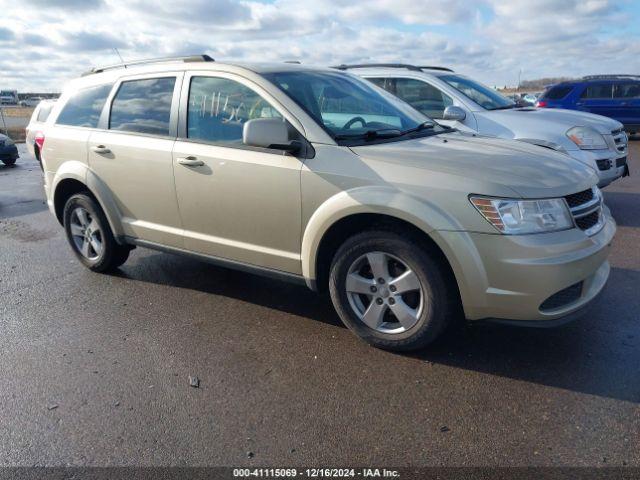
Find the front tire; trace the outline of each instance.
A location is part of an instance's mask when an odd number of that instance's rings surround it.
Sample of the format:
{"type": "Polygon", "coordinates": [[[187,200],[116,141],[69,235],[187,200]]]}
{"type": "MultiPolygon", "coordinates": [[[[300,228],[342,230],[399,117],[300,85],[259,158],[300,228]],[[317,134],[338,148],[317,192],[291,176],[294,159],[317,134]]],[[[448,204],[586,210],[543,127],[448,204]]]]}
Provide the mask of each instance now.
{"type": "Polygon", "coordinates": [[[350,237],[340,248],[334,257],[330,272],[329,287],[333,304],[345,325],[363,339],[375,347],[396,351],[408,351],[421,349],[436,340],[455,316],[457,296],[450,285],[442,263],[435,255],[430,255],[422,243],[391,232],[381,231],[369,231],[350,237]]]}
{"type": "Polygon", "coordinates": [[[104,272],[116,269],[126,261],[132,248],[120,245],[116,242],[107,220],[99,204],[89,195],[85,193],[80,193],[70,197],[65,204],[63,215],[64,226],[68,241],[76,257],[90,270],[98,272],[104,272]]]}
{"type": "Polygon", "coordinates": [[[5,159],[1,161],[7,166],[12,166],[16,163],[17,159],[18,158],[14,158],[10,159],[5,159]]]}

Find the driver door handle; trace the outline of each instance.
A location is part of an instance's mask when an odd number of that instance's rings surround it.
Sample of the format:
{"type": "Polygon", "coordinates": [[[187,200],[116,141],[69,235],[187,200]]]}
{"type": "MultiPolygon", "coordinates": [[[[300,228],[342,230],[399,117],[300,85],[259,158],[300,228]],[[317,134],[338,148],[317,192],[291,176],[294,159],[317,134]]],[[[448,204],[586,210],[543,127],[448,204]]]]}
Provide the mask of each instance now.
{"type": "Polygon", "coordinates": [[[202,166],[205,164],[202,160],[198,160],[196,157],[192,156],[189,156],[185,157],[178,157],[176,162],[182,165],[191,167],[202,166]]]}
{"type": "Polygon", "coordinates": [[[94,152],[98,154],[107,154],[111,153],[111,150],[103,145],[99,145],[97,146],[92,146],[91,149],[94,152]]]}

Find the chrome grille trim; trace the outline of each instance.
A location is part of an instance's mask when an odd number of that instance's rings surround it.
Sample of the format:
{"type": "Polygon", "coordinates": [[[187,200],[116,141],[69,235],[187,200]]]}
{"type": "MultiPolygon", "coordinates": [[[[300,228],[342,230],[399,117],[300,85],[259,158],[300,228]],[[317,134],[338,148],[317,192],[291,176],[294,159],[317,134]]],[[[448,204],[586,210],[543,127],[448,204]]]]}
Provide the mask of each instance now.
{"type": "Polygon", "coordinates": [[[612,135],[614,143],[615,148],[617,152],[623,154],[627,152],[628,142],[628,138],[625,131],[622,129],[612,131],[612,135]]]}
{"type": "Polygon", "coordinates": [[[587,202],[571,207],[567,201],[567,204],[574,220],[575,228],[580,228],[578,225],[577,220],[597,212],[598,214],[598,221],[594,225],[587,229],[583,230],[587,236],[591,236],[599,232],[603,228],[605,221],[602,209],[602,204],[603,200],[601,192],[594,187],[592,187],[593,198],[587,202]]]}

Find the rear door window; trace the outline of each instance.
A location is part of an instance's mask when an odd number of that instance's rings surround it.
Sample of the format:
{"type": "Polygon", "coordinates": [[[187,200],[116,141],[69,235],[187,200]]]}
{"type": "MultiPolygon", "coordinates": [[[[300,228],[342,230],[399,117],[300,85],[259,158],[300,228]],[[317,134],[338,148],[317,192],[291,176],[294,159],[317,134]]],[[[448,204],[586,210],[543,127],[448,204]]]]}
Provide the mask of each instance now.
{"type": "Polygon", "coordinates": [[[176,77],[133,80],[123,82],[113,100],[110,114],[109,129],[115,130],[164,136],[168,136],[170,131],[170,119],[172,102],[176,77]]]}
{"type": "Polygon", "coordinates": [[[627,83],[619,83],[614,85],[614,98],[623,98],[627,99],[636,98],[640,98],[640,82],[629,82],[627,83]]]}
{"type": "Polygon", "coordinates": [[[588,85],[581,95],[582,99],[608,99],[612,98],[613,84],[591,84],[593,85],[588,85]]]}
{"type": "Polygon", "coordinates": [[[99,86],[77,91],[67,102],[60,113],[56,121],[57,124],[64,125],[81,127],[96,128],[104,105],[109,94],[112,88],[112,84],[99,86]]]}
{"type": "Polygon", "coordinates": [[[442,119],[445,108],[454,104],[450,97],[437,88],[430,84],[420,80],[405,78],[395,78],[394,94],[409,104],[422,113],[431,118],[442,119]]]}

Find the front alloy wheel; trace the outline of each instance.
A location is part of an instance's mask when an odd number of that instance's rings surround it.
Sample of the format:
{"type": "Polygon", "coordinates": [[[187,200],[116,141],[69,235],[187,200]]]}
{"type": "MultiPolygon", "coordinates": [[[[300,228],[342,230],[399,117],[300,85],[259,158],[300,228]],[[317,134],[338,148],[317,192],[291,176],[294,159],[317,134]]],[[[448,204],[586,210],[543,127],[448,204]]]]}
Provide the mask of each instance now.
{"type": "Polygon", "coordinates": [[[329,287],[333,304],[345,325],[366,341],[377,347],[390,350],[405,351],[420,349],[432,342],[441,334],[458,312],[459,302],[455,285],[441,255],[420,238],[382,230],[364,232],[347,239],[335,254],[330,270],[329,287]]]}
{"type": "Polygon", "coordinates": [[[379,332],[390,334],[401,333],[411,329],[416,325],[423,309],[425,297],[419,278],[402,260],[390,254],[379,251],[374,251],[361,256],[351,264],[345,283],[345,288],[350,305],[355,314],[369,327],[379,332]]]}

